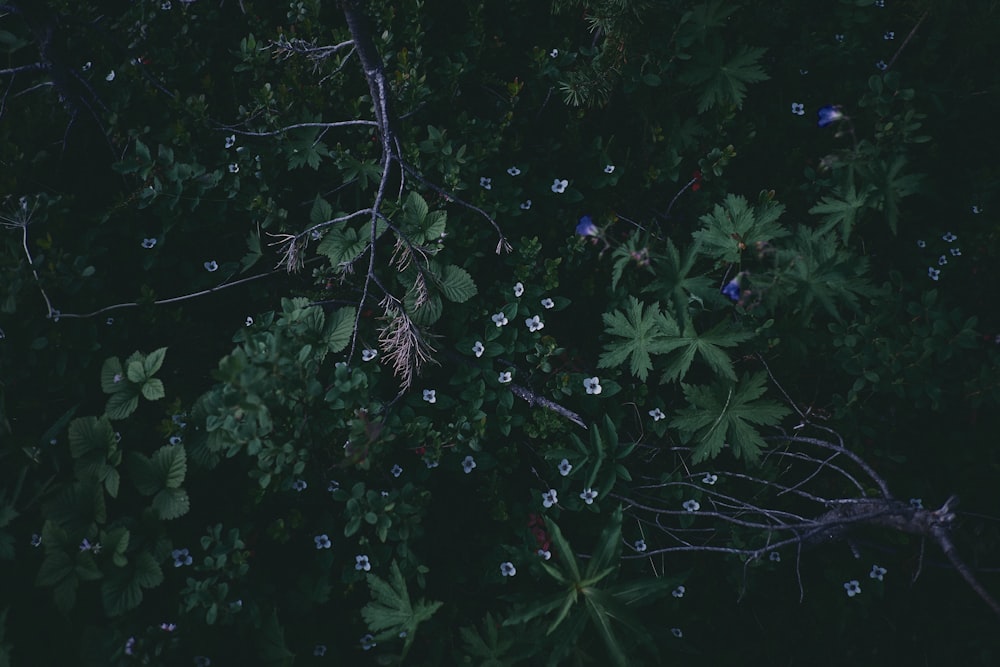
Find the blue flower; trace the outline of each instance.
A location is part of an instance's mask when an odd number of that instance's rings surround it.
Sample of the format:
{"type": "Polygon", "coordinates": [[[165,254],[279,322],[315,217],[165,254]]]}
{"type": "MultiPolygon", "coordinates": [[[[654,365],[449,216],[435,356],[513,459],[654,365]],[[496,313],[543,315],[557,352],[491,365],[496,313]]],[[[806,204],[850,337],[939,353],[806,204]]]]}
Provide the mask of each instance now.
{"type": "Polygon", "coordinates": [[[851,581],[844,583],[843,586],[846,592],[849,597],[853,597],[861,593],[861,589],[858,580],[852,580],[851,581]]]}
{"type": "Polygon", "coordinates": [[[883,581],[884,576],[887,572],[887,569],[876,564],[872,566],[872,570],[870,571],[869,576],[871,578],[879,581],[883,581]]]}
{"type": "Polygon", "coordinates": [[[734,301],[738,301],[740,299],[741,289],[738,277],[733,279],[724,286],[721,291],[727,297],[734,301]]]}
{"type": "Polygon", "coordinates": [[[820,108],[817,113],[818,115],[818,126],[822,128],[827,126],[843,118],[840,105],[827,105],[820,108]]]}
{"type": "Polygon", "coordinates": [[[397,464],[395,465],[394,465],[390,471],[393,476],[397,478],[400,476],[403,471],[403,469],[397,464]]]}
{"type": "Polygon", "coordinates": [[[511,577],[516,575],[516,568],[512,563],[508,561],[509,562],[503,562],[500,567],[502,576],[507,577],[511,577]]]}
{"type": "Polygon", "coordinates": [[[643,539],[639,539],[634,542],[633,547],[637,552],[645,552],[647,549],[647,545],[643,539]]]}
{"type": "Polygon", "coordinates": [[[322,534],[314,537],[314,541],[317,549],[328,549],[332,546],[329,538],[327,534],[322,534]]]}
{"type": "Polygon", "coordinates": [[[181,549],[176,549],[171,552],[171,556],[174,560],[174,567],[177,568],[187,565],[191,565],[193,561],[192,557],[191,557],[187,548],[183,548],[181,549]]]}
{"type": "Polygon", "coordinates": [[[366,572],[371,570],[371,566],[368,555],[357,555],[355,569],[359,571],[366,571],[366,572]]]}
{"type": "Polygon", "coordinates": [[[590,216],[584,214],[580,219],[575,231],[577,235],[586,236],[599,236],[600,232],[590,216]]]}
{"type": "Polygon", "coordinates": [[[569,475],[573,467],[568,460],[569,459],[563,458],[557,467],[561,475],[565,477],[569,475]]]}
{"type": "Polygon", "coordinates": [[[467,455],[462,462],[463,469],[465,474],[469,474],[473,469],[477,467],[477,464],[473,456],[467,455]]]}

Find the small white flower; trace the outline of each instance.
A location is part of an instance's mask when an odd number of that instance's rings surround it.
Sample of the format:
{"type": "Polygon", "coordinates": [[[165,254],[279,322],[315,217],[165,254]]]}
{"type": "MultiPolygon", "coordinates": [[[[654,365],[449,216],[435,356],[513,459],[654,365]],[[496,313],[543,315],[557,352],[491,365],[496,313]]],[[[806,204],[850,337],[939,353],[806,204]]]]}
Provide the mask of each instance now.
{"type": "Polygon", "coordinates": [[[502,311],[491,316],[491,318],[494,323],[498,328],[504,326],[508,324],[508,320],[502,311]]]}
{"type": "Polygon", "coordinates": [[[917,242],[916,243],[919,248],[925,248],[926,246],[926,242],[922,240],[917,240],[917,242]]]}
{"type": "Polygon", "coordinates": [[[800,75],[804,76],[808,74],[809,72],[809,70],[800,68],[799,71],[800,75]]]}
{"type": "Polygon", "coordinates": [[[950,254],[953,256],[960,256],[961,252],[960,248],[956,247],[949,249],[950,254]]]}
{"type": "Polygon", "coordinates": [[[511,577],[516,575],[516,569],[510,561],[501,563],[500,568],[502,576],[507,577],[511,577]]]}
{"type": "Polygon", "coordinates": [[[531,318],[525,320],[526,325],[529,329],[530,332],[535,332],[540,330],[544,328],[544,323],[540,319],[540,318],[537,314],[531,318]]]}
{"type": "Polygon", "coordinates": [[[676,628],[671,628],[671,632],[674,637],[677,638],[681,638],[683,637],[683,633],[681,629],[674,627],[676,628]]]}
{"type": "Polygon", "coordinates": [[[331,480],[328,484],[327,491],[331,493],[336,492],[340,487],[340,483],[335,480],[331,480]]]}
{"type": "Polygon", "coordinates": [[[292,487],[295,491],[300,492],[306,489],[307,485],[306,481],[301,479],[297,479],[292,483],[292,487]]]}
{"type": "Polygon", "coordinates": [[[554,58],[558,57],[559,53],[558,49],[552,49],[548,54],[550,58],[554,58]]]}
{"type": "Polygon", "coordinates": [[[174,435],[169,438],[168,442],[171,446],[175,446],[182,443],[182,438],[178,435],[174,435]]]}
{"type": "Polygon", "coordinates": [[[615,165],[611,164],[607,164],[604,168],[604,173],[609,174],[613,173],[615,170],[615,165]]]}
{"type": "Polygon", "coordinates": [[[369,650],[377,645],[374,636],[369,633],[363,636],[360,640],[361,646],[364,651],[368,651],[369,650]]]}
{"type": "Polygon", "coordinates": [[[884,0],[875,0],[874,5],[875,7],[880,8],[884,8],[885,4],[884,0]]]}
{"type": "Polygon", "coordinates": [[[597,492],[590,488],[585,488],[579,495],[584,502],[589,505],[597,498],[598,494],[597,492]]]}
{"type": "Polygon", "coordinates": [[[516,167],[516,166],[512,166],[507,169],[507,172],[511,177],[520,175],[521,171],[521,170],[516,167]]]}
{"type": "Polygon", "coordinates": [[[363,349],[361,356],[363,362],[368,362],[374,360],[377,356],[378,352],[374,349],[363,349]]]}
{"type": "Polygon", "coordinates": [[[36,548],[40,546],[42,542],[42,536],[36,533],[32,535],[30,542],[31,546],[36,548]]]}
{"type": "Polygon", "coordinates": [[[791,112],[796,115],[804,115],[805,111],[804,110],[804,105],[801,103],[791,103],[791,112]]]}
{"type": "Polygon", "coordinates": [[[978,215],[978,214],[982,213],[982,210],[980,206],[976,205],[972,205],[971,208],[971,212],[978,215]]]}
{"type": "Polygon", "coordinates": [[[498,378],[498,382],[502,384],[510,383],[512,380],[512,373],[509,371],[504,371],[499,373],[498,378]]]}
{"type": "Polygon", "coordinates": [[[565,477],[569,475],[573,468],[573,467],[568,460],[569,459],[563,458],[557,467],[561,475],[565,477]]]}
{"type": "Polygon", "coordinates": [[[215,272],[219,268],[217,263],[214,259],[203,263],[204,268],[209,272],[215,272]]]}
{"type": "Polygon", "coordinates": [[[537,554],[544,560],[550,560],[551,556],[551,552],[548,550],[538,549],[537,554]]]}
{"type": "Polygon", "coordinates": [[[885,62],[884,60],[879,60],[875,65],[877,69],[881,71],[885,71],[886,70],[888,66],[885,62]]]}
{"type": "Polygon", "coordinates": [[[105,79],[107,82],[111,82],[115,79],[116,75],[114,70],[112,70],[106,75],[105,79]]]}
{"type": "Polygon", "coordinates": [[[664,419],[666,415],[662,411],[662,410],[658,407],[648,411],[649,416],[653,418],[654,422],[658,422],[659,420],[664,419]]]}
{"type": "Polygon", "coordinates": [[[144,238],[141,245],[144,249],[151,249],[156,246],[157,242],[157,238],[144,238]]]}
{"type": "Polygon", "coordinates": [[[398,464],[395,464],[390,471],[392,475],[396,478],[400,477],[403,470],[398,464]]]}
{"type": "Polygon", "coordinates": [[[562,180],[558,179],[554,179],[553,183],[551,187],[552,192],[557,193],[563,193],[568,185],[568,181],[564,179],[562,180]]]}
{"type": "Polygon", "coordinates": [[[776,551],[772,551],[769,555],[769,560],[773,562],[780,562],[781,558],[780,553],[776,551]]]}
{"type": "Polygon", "coordinates": [[[894,31],[886,31],[883,36],[883,39],[887,41],[894,40],[895,35],[894,31]]]}
{"type": "Polygon", "coordinates": [[[228,167],[228,171],[231,173],[238,173],[240,169],[239,165],[236,163],[230,163],[228,167]]]}
{"type": "Polygon", "coordinates": [[[481,341],[476,341],[472,349],[473,352],[476,357],[479,358],[484,354],[485,348],[481,341]]]}
{"type": "Polygon", "coordinates": [[[633,547],[637,552],[645,552],[647,549],[647,545],[643,539],[639,539],[634,542],[633,547]]]}
{"type": "Polygon", "coordinates": [[[861,593],[861,589],[858,580],[852,580],[843,584],[843,585],[846,592],[849,597],[853,597],[861,593]]]}
{"type": "Polygon", "coordinates": [[[520,208],[523,210],[528,210],[531,208],[532,204],[532,200],[528,199],[520,204],[520,208]]]}
{"type": "Polygon", "coordinates": [[[938,260],[938,266],[942,266],[948,263],[947,257],[945,255],[941,255],[938,260]]]}
{"type": "Polygon", "coordinates": [[[514,296],[518,298],[522,296],[524,291],[524,287],[521,282],[517,282],[513,288],[514,296]]]}
{"type": "Polygon", "coordinates": [[[323,534],[314,537],[315,546],[317,550],[323,549],[327,549],[331,548],[331,542],[327,534],[323,534]]]}
{"type": "Polygon", "coordinates": [[[546,309],[552,309],[555,305],[553,300],[550,298],[543,298],[539,303],[546,309]]]}
{"type": "Polygon", "coordinates": [[[465,474],[469,474],[474,469],[478,466],[472,455],[467,455],[462,462],[463,469],[465,474]]]}
{"type": "Polygon", "coordinates": [[[86,72],[90,70],[92,66],[92,62],[91,61],[87,61],[82,67],[82,71],[86,72]]]}
{"type": "Polygon", "coordinates": [[[251,316],[247,316],[246,320],[245,321],[245,326],[249,327],[253,325],[254,324],[254,320],[251,316]]]}
{"type": "Polygon", "coordinates": [[[171,8],[171,4],[170,0],[164,0],[161,4],[161,10],[165,11],[169,11],[171,8]]]}
{"type": "Polygon", "coordinates": [[[693,499],[689,499],[682,504],[683,509],[688,512],[697,512],[701,508],[700,504],[697,500],[693,499]]]}
{"type": "Polygon", "coordinates": [[[480,180],[480,186],[487,190],[492,190],[491,178],[481,177],[480,180]]]}
{"type": "Polygon", "coordinates": [[[707,473],[703,479],[702,478],[702,483],[708,485],[713,485],[717,482],[718,478],[717,474],[707,473]]]}
{"type": "Polygon", "coordinates": [[[552,507],[558,503],[557,492],[555,489],[550,489],[543,493],[542,496],[543,507],[548,508],[552,507]]]}
{"type": "Polygon", "coordinates": [[[683,598],[686,591],[686,587],[682,585],[678,585],[672,592],[672,596],[676,598],[683,598]]]}
{"type": "Polygon", "coordinates": [[[845,38],[845,34],[835,34],[835,41],[839,43],[840,43],[844,42],[845,38]]]}
{"type": "Polygon", "coordinates": [[[428,469],[432,469],[438,467],[440,463],[438,459],[432,459],[425,457],[424,460],[425,464],[428,469]]]}
{"type": "Polygon", "coordinates": [[[887,569],[876,564],[874,564],[869,574],[869,577],[874,580],[883,581],[884,576],[887,572],[887,569]]]}
{"type": "Polygon", "coordinates": [[[596,395],[602,393],[602,388],[600,384],[599,378],[595,376],[596,377],[586,378],[582,381],[587,394],[596,395]]]}
{"type": "Polygon", "coordinates": [[[928,275],[932,280],[937,281],[939,280],[940,270],[933,267],[928,267],[928,275]]]}
{"type": "Polygon", "coordinates": [[[436,390],[430,389],[431,390],[425,389],[423,391],[423,400],[427,402],[432,404],[436,402],[436,390]]]}
{"type": "Polygon", "coordinates": [[[371,570],[371,566],[369,558],[367,555],[356,555],[356,562],[355,569],[359,571],[366,571],[366,572],[371,570]]]}
{"type": "Polygon", "coordinates": [[[950,244],[959,238],[950,231],[942,236],[942,239],[950,244]]]}
{"type": "Polygon", "coordinates": [[[236,137],[234,133],[233,135],[225,138],[225,148],[228,149],[235,145],[236,141],[236,137]]]}

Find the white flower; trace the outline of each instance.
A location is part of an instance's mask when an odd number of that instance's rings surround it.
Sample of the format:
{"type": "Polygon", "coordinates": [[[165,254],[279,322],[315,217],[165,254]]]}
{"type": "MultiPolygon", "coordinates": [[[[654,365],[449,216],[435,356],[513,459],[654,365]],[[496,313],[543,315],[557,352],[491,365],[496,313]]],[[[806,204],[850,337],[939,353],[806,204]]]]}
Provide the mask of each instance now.
{"type": "Polygon", "coordinates": [[[948,250],[952,256],[960,256],[961,252],[960,248],[956,247],[954,247],[948,250]]]}
{"type": "Polygon", "coordinates": [[[615,170],[615,165],[611,164],[607,164],[604,168],[604,173],[609,174],[613,173],[615,170]]]}
{"type": "Polygon", "coordinates": [[[557,193],[563,193],[568,185],[568,181],[564,179],[562,180],[558,179],[554,179],[553,183],[551,187],[552,192],[557,193]]]}
{"type": "Polygon", "coordinates": [[[555,489],[550,489],[542,494],[542,500],[544,508],[550,508],[558,503],[557,492],[555,489]]]}
{"type": "Polygon", "coordinates": [[[82,67],[82,71],[86,72],[90,70],[92,66],[92,62],[91,61],[87,61],[82,67]]]}
{"type": "Polygon", "coordinates": [[[976,205],[972,205],[971,208],[971,212],[974,214],[978,214],[982,213],[982,209],[980,206],[976,205]]]}
{"type": "Polygon", "coordinates": [[[377,644],[375,640],[374,636],[369,633],[363,636],[360,640],[361,645],[363,650],[367,651],[376,646],[377,644]]]}
{"type": "Polygon", "coordinates": [[[403,470],[398,464],[394,464],[390,471],[392,475],[396,478],[400,477],[403,470]]]}
{"type": "Polygon", "coordinates": [[[517,282],[513,288],[514,296],[518,298],[522,296],[524,291],[524,287],[521,282],[517,282]]]}
{"type": "Polygon", "coordinates": [[[672,592],[672,596],[676,598],[682,598],[686,592],[686,588],[682,585],[678,585],[672,592]]]}
{"type": "Polygon", "coordinates": [[[781,558],[780,553],[776,551],[772,551],[769,555],[769,560],[773,562],[780,562],[781,558]]]}
{"type": "Polygon", "coordinates": [[[718,479],[717,475],[708,472],[702,480],[702,483],[709,485],[714,485],[718,479]]]}
{"type": "Polygon", "coordinates": [[[853,597],[861,593],[861,589],[858,580],[852,580],[843,584],[843,585],[846,592],[849,597],[853,597]]]}
{"type": "Polygon", "coordinates": [[[315,537],[314,538],[316,549],[327,549],[331,548],[331,542],[327,534],[323,534],[315,537]]]}
{"type": "Polygon", "coordinates": [[[528,210],[531,208],[532,204],[532,200],[528,199],[520,204],[520,208],[523,210],[528,210]]]}
{"type": "Polygon", "coordinates": [[[425,456],[424,460],[425,464],[428,469],[432,469],[438,467],[440,463],[439,460],[427,458],[425,456]]]}
{"type": "Polygon", "coordinates": [[[231,173],[238,173],[240,168],[238,164],[234,163],[230,163],[228,167],[228,171],[231,173]]]}
{"type": "Polygon", "coordinates": [[[171,8],[171,4],[170,0],[164,0],[161,4],[161,10],[165,11],[169,11],[171,8]]]}
{"type": "Polygon", "coordinates": [[[511,176],[516,176],[520,175],[521,172],[522,171],[515,166],[512,166],[507,169],[507,173],[511,176]]]}
{"type": "Polygon", "coordinates": [[[928,275],[931,279],[935,281],[939,280],[940,270],[933,267],[928,267],[928,275]]]}
{"type": "Polygon", "coordinates": [[[214,272],[218,269],[218,265],[215,260],[211,260],[203,263],[204,268],[209,272],[214,272]]]}
{"type": "Polygon", "coordinates": [[[883,581],[884,576],[887,572],[887,569],[876,564],[874,564],[869,574],[869,577],[874,580],[883,581]]]}
{"type": "Polygon", "coordinates": [[[682,504],[684,510],[688,512],[697,512],[701,508],[700,504],[697,500],[693,499],[689,499],[682,504]]]}
{"type": "Polygon", "coordinates": [[[550,560],[551,556],[551,552],[548,550],[538,549],[537,554],[545,560],[550,560]]]}
{"type": "Polygon", "coordinates": [[[111,82],[115,79],[116,75],[114,70],[112,70],[106,75],[105,79],[107,82],[111,82]]]}
{"type": "Polygon", "coordinates": [[[245,326],[249,327],[253,325],[254,324],[254,320],[251,316],[247,316],[246,320],[245,321],[245,326]]]}
{"type": "Polygon", "coordinates": [[[361,354],[363,362],[368,362],[375,359],[378,353],[376,349],[364,349],[361,354]]]}
{"type": "Polygon", "coordinates": [[[479,358],[484,354],[485,348],[481,341],[476,341],[472,349],[473,352],[476,357],[479,358]]]}
{"type": "Polygon", "coordinates": [[[665,418],[665,415],[659,407],[658,407],[648,411],[649,416],[653,418],[655,422],[665,418]]]}
{"type": "Polygon", "coordinates": [[[565,458],[561,460],[558,466],[558,469],[561,475],[565,477],[569,475],[573,468],[572,464],[569,463],[568,459],[565,458]]]}
{"type": "Polygon", "coordinates": [[[32,535],[30,542],[31,546],[36,547],[36,548],[40,546],[42,542],[42,536],[36,533],[32,535]]]}
{"type": "Polygon", "coordinates": [[[355,569],[359,571],[371,571],[371,566],[368,555],[356,555],[356,562],[355,569]]]}
{"type": "Polygon", "coordinates": [[[600,384],[599,378],[595,376],[596,377],[586,378],[582,381],[587,394],[592,394],[594,395],[602,393],[602,388],[600,384]]]}
{"type": "Polygon", "coordinates": [[[510,561],[501,563],[500,567],[502,576],[507,577],[511,577],[516,575],[516,569],[510,561]]]}
{"type": "Polygon", "coordinates": [[[182,438],[178,435],[172,435],[168,440],[170,445],[174,446],[178,445],[182,443],[182,438]]]}
{"type": "Polygon", "coordinates": [[[157,243],[157,238],[144,238],[141,244],[144,249],[150,249],[154,247],[157,243]]]}
{"type": "Polygon", "coordinates": [[[676,628],[671,628],[671,632],[674,637],[677,638],[681,638],[683,637],[683,633],[681,629],[674,627],[676,628]]]}
{"type": "Polygon", "coordinates": [[[235,145],[236,141],[236,137],[234,133],[233,135],[225,138],[225,148],[228,149],[235,145]]]}
{"type": "Polygon", "coordinates": [[[877,69],[881,71],[885,71],[886,70],[888,66],[885,62],[884,60],[879,60],[875,65],[877,69]]]}
{"type": "Polygon", "coordinates": [[[509,371],[503,371],[505,372],[500,372],[498,378],[498,382],[502,384],[510,383],[512,380],[512,373],[509,371]]]}
{"type": "Polygon", "coordinates": [[[543,298],[539,303],[546,309],[550,309],[554,307],[554,301],[550,298],[543,298]]]}
{"type": "Polygon", "coordinates": [[[916,243],[919,248],[925,248],[926,246],[926,242],[922,240],[917,240],[917,242],[916,243]]]}
{"type": "Polygon", "coordinates": [[[875,7],[880,8],[884,8],[885,4],[884,0],[875,0],[874,5],[875,7]]]}
{"type": "Polygon", "coordinates": [[[938,260],[938,266],[942,266],[948,263],[947,257],[945,255],[941,255],[938,260]]]}
{"type": "Polygon", "coordinates": [[[887,41],[894,40],[895,35],[894,31],[886,31],[883,36],[883,39],[887,41]]]}
{"type": "Polygon", "coordinates": [[[592,504],[597,497],[598,493],[590,488],[586,488],[579,494],[581,499],[588,505],[592,504]]]}
{"type": "Polygon", "coordinates": [[[556,58],[559,54],[559,53],[558,49],[552,49],[549,53],[550,58],[556,58]]]}
{"type": "Polygon", "coordinates": [[[804,110],[804,105],[801,103],[791,103],[791,112],[796,115],[804,115],[805,111],[804,110]]]}
{"type": "Polygon", "coordinates": [[[540,319],[540,318],[537,314],[531,318],[525,320],[526,325],[529,329],[530,332],[535,332],[540,330],[544,327],[544,323],[540,319]]]}
{"type": "Polygon", "coordinates": [[[959,238],[950,231],[942,236],[942,239],[950,244],[959,238]]]}
{"type": "Polygon", "coordinates": [[[839,43],[842,43],[845,39],[845,35],[843,34],[835,34],[835,41],[839,43]]]}
{"type": "Polygon", "coordinates": [[[633,547],[637,552],[644,552],[647,550],[647,546],[643,539],[639,539],[634,542],[633,547]]]}
{"type": "Polygon", "coordinates": [[[465,474],[469,474],[477,465],[472,455],[467,455],[462,462],[463,469],[465,474]]]}
{"type": "Polygon", "coordinates": [[[508,320],[502,311],[491,316],[492,320],[498,328],[504,326],[508,324],[508,320]]]}
{"type": "Polygon", "coordinates": [[[423,391],[423,400],[427,402],[432,404],[436,402],[436,390],[430,389],[431,390],[425,389],[423,391]]]}
{"type": "Polygon", "coordinates": [[[492,190],[491,178],[481,177],[480,180],[480,186],[487,190],[492,190]]]}

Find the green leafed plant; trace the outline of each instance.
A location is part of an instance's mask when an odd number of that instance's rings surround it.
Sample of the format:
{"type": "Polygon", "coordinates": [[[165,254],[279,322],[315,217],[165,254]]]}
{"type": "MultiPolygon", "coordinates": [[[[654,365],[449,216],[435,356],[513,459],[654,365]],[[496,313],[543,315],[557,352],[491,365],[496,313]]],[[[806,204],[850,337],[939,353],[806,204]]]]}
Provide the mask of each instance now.
{"type": "Polygon", "coordinates": [[[411,603],[406,583],[397,563],[393,561],[390,567],[389,582],[373,574],[366,576],[373,599],[361,609],[362,616],[377,640],[381,640],[398,637],[400,633],[405,632],[405,641],[402,653],[404,657],[413,643],[419,624],[431,618],[441,606],[441,602],[428,602],[421,598],[415,604],[411,603]]]}
{"type": "Polygon", "coordinates": [[[152,376],[160,369],[164,360],[167,348],[160,348],[146,355],[136,351],[126,359],[124,366],[117,356],[106,359],[101,369],[101,384],[103,392],[110,395],[105,411],[109,419],[116,420],[124,419],[137,410],[140,395],[150,401],[159,400],[165,396],[164,386],[161,380],[152,376]]]}

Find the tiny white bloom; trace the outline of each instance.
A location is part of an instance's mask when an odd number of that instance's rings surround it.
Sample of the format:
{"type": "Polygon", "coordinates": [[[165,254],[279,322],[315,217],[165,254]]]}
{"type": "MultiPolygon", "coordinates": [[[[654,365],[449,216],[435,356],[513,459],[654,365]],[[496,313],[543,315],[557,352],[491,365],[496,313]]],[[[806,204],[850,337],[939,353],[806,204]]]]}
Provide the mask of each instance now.
{"type": "Polygon", "coordinates": [[[845,39],[845,35],[843,34],[835,34],[835,39],[838,43],[842,43],[845,39]]]}
{"type": "Polygon", "coordinates": [[[931,279],[936,281],[939,280],[940,274],[940,270],[933,267],[928,267],[928,275],[931,279]]]}
{"type": "Polygon", "coordinates": [[[942,236],[942,239],[950,244],[959,238],[950,231],[942,236]]]}
{"type": "Polygon", "coordinates": [[[550,508],[558,503],[557,492],[555,489],[550,489],[542,494],[542,500],[544,508],[550,508]]]}
{"type": "Polygon", "coordinates": [[[430,389],[431,390],[425,389],[423,391],[423,400],[429,403],[436,403],[436,390],[430,389]]]}
{"type": "Polygon", "coordinates": [[[598,493],[590,488],[586,488],[579,494],[581,499],[588,505],[592,504],[597,497],[598,493]]]}
{"type": "Polygon", "coordinates": [[[508,320],[502,311],[491,316],[492,320],[498,328],[504,326],[508,324],[508,320]]]}
{"type": "Polygon", "coordinates": [[[559,53],[558,49],[552,49],[549,53],[550,58],[556,58],[559,54],[559,53]]]}
{"type": "Polygon", "coordinates": [[[686,591],[685,585],[678,585],[672,592],[672,596],[676,598],[683,598],[686,591]]]}
{"type": "Polygon", "coordinates": [[[234,133],[233,135],[225,138],[225,148],[228,149],[235,145],[236,141],[236,137],[234,133]]]}
{"type": "Polygon", "coordinates": [[[512,373],[509,371],[504,371],[499,373],[498,382],[502,384],[510,383],[512,380],[512,373]]]}
{"type": "Polygon", "coordinates": [[[604,173],[609,174],[613,173],[615,170],[615,165],[611,164],[607,164],[604,168],[604,173]]]}
{"type": "Polygon", "coordinates": [[[587,394],[595,395],[602,393],[602,388],[600,384],[599,378],[595,376],[596,377],[586,378],[582,381],[587,394]]]}
{"type": "Polygon", "coordinates": [[[484,354],[485,348],[481,341],[476,341],[472,349],[473,352],[476,357],[479,358],[484,354]]]}
{"type": "Polygon", "coordinates": [[[568,476],[572,470],[573,466],[569,463],[568,459],[565,458],[561,460],[558,466],[559,473],[563,476],[568,476]]]}
{"type": "Polygon", "coordinates": [[[925,248],[926,246],[926,242],[922,240],[917,240],[917,242],[916,243],[919,248],[925,248]]]}
{"type": "Polygon", "coordinates": [[[647,549],[647,545],[643,539],[639,539],[634,542],[633,547],[637,552],[645,552],[647,549]]]}
{"type": "Polygon", "coordinates": [[[945,255],[941,255],[938,260],[938,265],[942,265],[942,266],[948,263],[947,257],[945,255]]]}
{"type": "Polygon", "coordinates": [[[717,481],[719,477],[715,474],[709,473],[702,479],[702,483],[709,485],[714,485],[717,481]]]}
{"type": "Polygon", "coordinates": [[[980,206],[976,205],[972,205],[971,208],[971,212],[974,214],[978,214],[982,213],[982,209],[980,206]]]}
{"type": "Polygon", "coordinates": [[[885,71],[888,67],[884,60],[879,60],[875,65],[877,69],[881,71],[885,71]]]}
{"type": "Polygon", "coordinates": [[[683,637],[683,633],[681,629],[674,627],[676,628],[671,628],[671,632],[674,637],[677,638],[681,638],[683,637]]]}
{"type": "Polygon", "coordinates": [[[662,410],[658,407],[648,411],[649,416],[653,418],[654,422],[664,419],[666,415],[662,411],[662,410]]]}
{"type": "Polygon", "coordinates": [[[528,199],[520,204],[520,208],[523,210],[528,210],[531,208],[532,204],[532,200],[528,199]]]}
{"type": "Polygon", "coordinates": [[[884,576],[887,572],[887,569],[876,564],[874,564],[868,576],[874,580],[883,581],[884,576]]]}
{"type": "Polygon", "coordinates": [[[106,75],[105,80],[109,82],[113,81],[115,79],[116,75],[114,70],[112,70],[106,75]]]}
{"type": "Polygon", "coordinates": [[[507,173],[511,176],[516,176],[520,175],[521,172],[522,171],[515,166],[512,166],[507,169],[507,173]]]}
{"type": "Polygon", "coordinates": [[[492,190],[491,178],[481,177],[480,180],[480,186],[487,190],[492,190]]]}
{"type": "Polygon", "coordinates": [[[502,563],[500,567],[502,576],[507,577],[511,577],[516,575],[516,569],[510,561],[502,563]]]}
{"type": "Polygon", "coordinates": [[[804,115],[805,111],[804,110],[804,105],[801,103],[791,103],[791,112],[796,115],[804,115]]]}
{"type": "Polygon", "coordinates": [[[246,320],[245,321],[245,326],[249,327],[253,325],[254,324],[254,320],[251,316],[247,316],[246,320]]]}
{"type": "Polygon", "coordinates": [[[465,474],[469,474],[473,469],[477,467],[477,464],[474,459],[472,455],[467,455],[462,462],[463,469],[465,474]]]}
{"type": "Polygon", "coordinates": [[[209,272],[214,272],[218,269],[218,265],[215,260],[211,260],[203,263],[204,268],[209,272]]]}
{"type": "Polygon", "coordinates": [[[154,247],[157,243],[157,238],[144,238],[141,244],[144,249],[150,249],[154,247]]]}
{"type": "Polygon", "coordinates": [[[90,70],[92,66],[92,62],[91,61],[87,61],[82,67],[82,71],[86,72],[90,70]]]}
{"type": "Polygon", "coordinates": [[[522,296],[524,291],[524,287],[521,282],[517,282],[513,288],[514,295],[518,298],[522,296]]]}
{"type": "Polygon", "coordinates": [[[852,580],[843,584],[843,585],[846,592],[849,597],[853,597],[861,593],[861,589],[858,580],[852,580]]]}
{"type": "Polygon", "coordinates": [[[684,510],[688,512],[697,512],[701,508],[700,504],[697,500],[693,499],[689,499],[682,504],[684,510]]]}
{"type": "Polygon", "coordinates": [[[228,167],[228,171],[231,173],[238,173],[240,168],[238,164],[234,163],[230,163],[228,167]]]}
{"type": "Polygon", "coordinates": [[[554,301],[550,298],[543,298],[539,303],[546,309],[550,309],[554,307],[554,301]]]}
{"type": "Polygon", "coordinates": [[[371,566],[368,555],[356,555],[356,562],[355,569],[359,571],[371,571],[371,566]]]}
{"type": "Polygon", "coordinates": [[[961,251],[959,247],[954,247],[949,250],[949,251],[952,256],[959,256],[961,255],[961,251]]]}
{"type": "Polygon", "coordinates": [[[363,362],[368,362],[374,360],[377,356],[378,352],[374,349],[364,349],[361,354],[363,362]]]}
{"type": "Polygon", "coordinates": [[[772,551],[769,555],[769,560],[773,562],[780,562],[781,558],[780,553],[776,551],[772,551]]]}
{"type": "Polygon", "coordinates": [[[540,318],[537,314],[531,318],[525,320],[527,326],[530,332],[535,332],[540,330],[544,327],[544,323],[540,319],[540,318]]]}
{"type": "Polygon", "coordinates": [[[550,560],[551,556],[551,552],[548,550],[538,549],[537,554],[545,560],[550,560]]]}
{"type": "Polygon", "coordinates": [[[553,183],[551,187],[552,192],[557,193],[563,193],[568,185],[568,181],[564,179],[562,180],[558,179],[554,179],[553,183]]]}
{"type": "Polygon", "coordinates": [[[895,35],[894,31],[886,31],[883,36],[883,39],[887,41],[894,40],[895,35]]]}

